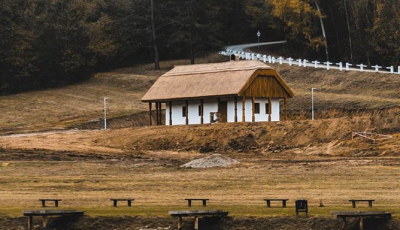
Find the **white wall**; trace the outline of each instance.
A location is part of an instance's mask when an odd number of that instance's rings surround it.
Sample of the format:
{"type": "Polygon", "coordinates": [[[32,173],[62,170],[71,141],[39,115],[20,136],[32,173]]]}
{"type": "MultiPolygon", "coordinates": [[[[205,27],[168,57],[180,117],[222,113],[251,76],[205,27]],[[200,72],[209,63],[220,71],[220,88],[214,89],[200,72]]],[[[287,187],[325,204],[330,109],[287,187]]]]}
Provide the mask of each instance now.
{"type": "MultiPolygon", "coordinates": [[[[182,125],[186,124],[186,117],[182,117],[182,107],[185,106],[185,101],[172,101],[172,125],[182,125]]],[[[201,124],[201,118],[199,115],[199,110],[200,100],[189,101],[189,109],[188,113],[189,117],[189,124],[201,124]]],[[[210,123],[210,112],[218,112],[218,103],[217,99],[213,99],[209,100],[204,100],[204,124],[210,123]]],[[[267,115],[265,107],[268,102],[268,98],[256,98],[254,103],[260,103],[260,114],[255,114],[255,121],[258,122],[264,121],[268,121],[268,113],[267,115]]],[[[280,106],[279,99],[272,99],[272,108],[271,121],[280,121],[280,106]]],[[[227,110],[227,118],[228,122],[234,122],[234,99],[228,99],[227,110]]],[[[252,99],[246,99],[245,107],[246,111],[246,122],[252,122],[252,99]]],[[[237,112],[238,122],[242,122],[242,102],[241,98],[238,98],[237,108],[237,112]]],[[[166,125],[169,125],[169,103],[167,103],[166,112],[166,125]]]]}

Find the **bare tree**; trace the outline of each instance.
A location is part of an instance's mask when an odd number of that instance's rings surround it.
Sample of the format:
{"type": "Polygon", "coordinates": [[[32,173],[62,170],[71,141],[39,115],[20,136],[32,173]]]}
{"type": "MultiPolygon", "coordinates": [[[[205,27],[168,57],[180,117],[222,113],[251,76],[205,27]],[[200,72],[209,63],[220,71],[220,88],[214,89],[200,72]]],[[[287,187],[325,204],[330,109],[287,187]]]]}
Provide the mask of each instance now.
{"type": "Polygon", "coordinates": [[[325,48],[325,50],[327,61],[329,61],[328,43],[327,41],[325,28],[324,24],[321,10],[318,4],[318,1],[316,0],[314,0],[318,13],[318,14],[320,21],[322,31],[324,40],[325,48]]]}
{"type": "Polygon", "coordinates": [[[348,35],[350,51],[350,60],[353,61],[353,50],[352,46],[351,29],[349,20],[349,16],[348,13],[346,0],[343,0],[344,7],[345,11],[347,24],[348,30],[348,35]]]}
{"type": "Polygon", "coordinates": [[[154,62],[156,71],[160,69],[159,58],[159,54],[157,41],[157,37],[155,24],[154,7],[154,0],[150,0],[151,6],[150,6],[151,24],[152,43],[154,50],[154,55],[155,60],[154,62]]]}

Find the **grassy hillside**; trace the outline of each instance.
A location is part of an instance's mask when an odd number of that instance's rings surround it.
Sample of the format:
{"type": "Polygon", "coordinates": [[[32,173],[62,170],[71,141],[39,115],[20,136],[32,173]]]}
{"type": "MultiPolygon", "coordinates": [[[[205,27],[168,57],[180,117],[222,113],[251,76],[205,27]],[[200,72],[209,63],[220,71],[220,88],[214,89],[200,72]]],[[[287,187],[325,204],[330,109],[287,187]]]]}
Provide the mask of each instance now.
{"type": "MultiPolygon", "coordinates": [[[[190,64],[188,60],[177,60],[175,61],[166,61],[161,63],[162,70],[157,71],[153,70],[153,64],[144,65],[121,69],[104,73],[99,73],[94,76],[88,81],[80,84],[39,91],[35,91],[13,95],[0,97],[0,134],[62,128],[76,124],[84,123],[90,120],[96,120],[103,117],[103,97],[109,97],[108,110],[109,117],[113,117],[136,113],[146,109],[147,105],[139,101],[147,90],[158,77],[176,65],[190,64]]],[[[199,63],[224,61],[228,58],[218,55],[214,55],[198,60],[199,63]]]]}
{"type": "MultiPolygon", "coordinates": [[[[109,117],[116,117],[138,113],[147,109],[146,104],[140,102],[141,97],[158,77],[176,65],[188,64],[187,59],[174,61],[162,62],[162,70],[154,72],[152,64],[122,69],[104,73],[98,73],[88,81],[80,84],[58,88],[0,97],[0,133],[15,132],[24,132],[37,130],[56,129],[73,126],[102,118],[103,108],[103,97],[107,96],[109,100],[108,109],[109,117]]],[[[338,109],[345,109],[350,110],[359,109],[392,107],[400,105],[400,76],[387,74],[351,72],[342,72],[335,70],[328,71],[321,69],[306,68],[286,65],[273,64],[272,66],[277,69],[295,93],[295,98],[289,101],[289,110],[309,110],[311,101],[310,88],[316,87],[315,101],[317,110],[338,109]]],[[[198,61],[198,63],[227,61],[227,57],[213,55],[198,61]]]]}

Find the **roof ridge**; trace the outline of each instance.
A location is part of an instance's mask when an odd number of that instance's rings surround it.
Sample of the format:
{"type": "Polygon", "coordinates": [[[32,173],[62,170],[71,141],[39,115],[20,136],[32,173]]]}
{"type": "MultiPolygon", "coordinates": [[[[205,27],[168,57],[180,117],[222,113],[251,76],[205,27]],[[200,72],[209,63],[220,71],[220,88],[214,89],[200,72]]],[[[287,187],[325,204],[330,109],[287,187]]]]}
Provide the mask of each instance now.
{"type": "Polygon", "coordinates": [[[266,65],[264,66],[257,65],[252,66],[238,67],[232,68],[228,68],[230,67],[217,69],[207,70],[188,71],[185,71],[173,73],[168,72],[161,76],[173,76],[186,75],[197,74],[216,73],[220,72],[239,71],[243,71],[250,70],[255,69],[253,70],[260,69],[270,69],[272,68],[266,65]]]}

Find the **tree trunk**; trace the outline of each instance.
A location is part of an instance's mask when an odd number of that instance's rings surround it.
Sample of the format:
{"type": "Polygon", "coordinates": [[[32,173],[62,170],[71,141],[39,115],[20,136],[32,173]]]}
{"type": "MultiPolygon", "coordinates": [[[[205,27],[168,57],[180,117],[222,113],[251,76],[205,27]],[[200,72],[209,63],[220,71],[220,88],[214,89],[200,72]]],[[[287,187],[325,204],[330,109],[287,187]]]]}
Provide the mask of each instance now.
{"type": "Polygon", "coordinates": [[[319,15],[319,17],[321,25],[323,35],[324,39],[325,46],[325,50],[327,61],[329,61],[328,42],[327,44],[327,41],[326,34],[324,25],[321,11],[319,6],[317,0],[314,1],[318,11],[319,15]]]}
{"type": "Polygon", "coordinates": [[[194,50],[193,37],[193,27],[191,24],[190,31],[190,62],[191,64],[195,64],[195,54],[194,50]]]}
{"type": "Polygon", "coordinates": [[[350,59],[353,63],[353,54],[352,45],[351,32],[351,28],[350,26],[348,13],[347,9],[346,0],[343,0],[344,6],[346,17],[347,24],[348,30],[348,35],[350,51],[350,59]]]}
{"type": "Polygon", "coordinates": [[[189,6],[190,14],[189,21],[190,19],[189,25],[190,35],[189,33],[190,39],[190,62],[191,64],[195,64],[195,59],[194,42],[193,43],[194,35],[194,20],[195,20],[193,16],[193,1],[191,1],[189,6]]]}
{"type": "Polygon", "coordinates": [[[160,69],[159,59],[159,55],[157,41],[156,31],[155,27],[154,10],[154,0],[150,0],[151,6],[151,10],[150,8],[151,14],[151,20],[152,36],[152,40],[154,51],[155,65],[155,69],[158,70],[160,69]]]}

